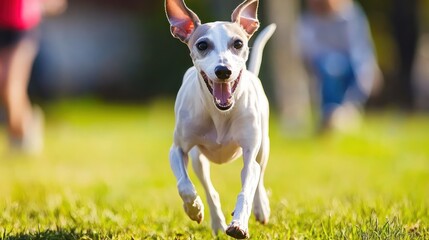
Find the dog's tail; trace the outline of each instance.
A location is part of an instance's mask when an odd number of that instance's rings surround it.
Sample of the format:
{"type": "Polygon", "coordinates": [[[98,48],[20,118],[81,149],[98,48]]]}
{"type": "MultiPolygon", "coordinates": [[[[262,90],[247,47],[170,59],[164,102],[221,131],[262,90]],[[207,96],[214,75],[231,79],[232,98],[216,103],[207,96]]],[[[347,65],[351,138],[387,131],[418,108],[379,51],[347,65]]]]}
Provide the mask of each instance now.
{"type": "Polygon", "coordinates": [[[257,76],[259,75],[260,68],[262,60],[263,50],[267,42],[273,34],[276,28],[276,24],[270,24],[270,25],[264,28],[262,32],[258,35],[255,41],[251,50],[251,54],[249,63],[248,70],[253,73],[257,76]]]}

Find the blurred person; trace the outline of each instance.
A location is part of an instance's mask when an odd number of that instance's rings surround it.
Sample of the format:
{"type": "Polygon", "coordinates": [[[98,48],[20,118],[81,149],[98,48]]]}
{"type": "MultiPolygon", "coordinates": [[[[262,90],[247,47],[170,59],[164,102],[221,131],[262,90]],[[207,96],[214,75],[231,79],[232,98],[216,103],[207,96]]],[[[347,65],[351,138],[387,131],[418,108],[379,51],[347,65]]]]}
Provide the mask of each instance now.
{"type": "Polygon", "coordinates": [[[300,52],[307,68],[316,80],[316,84],[320,97],[320,130],[331,128],[342,130],[349,130],[359,127],[362,109],[372,90],[376,79],[380,79],[380,72],[377,64],[371,35],[366,17],[359,5],[351,0],[306,0],[306,9],[300,18],[298,25],[298,37],[300,48],[300,52]]]}
{"type": "Polygon", "coordinates": [[[39,32],[38,28],[43,14],[54,15],[62,12],[65,8],[66,4],[65,0],[0,0],[0,103],[5,108],[7,117],[7,124],[10,148],[25,152],[37,152],[41,150],[43,145],[43,114],[39,107],[32,107],[27,91],[29,81],[33,63],[38,49],[39,32]]]}

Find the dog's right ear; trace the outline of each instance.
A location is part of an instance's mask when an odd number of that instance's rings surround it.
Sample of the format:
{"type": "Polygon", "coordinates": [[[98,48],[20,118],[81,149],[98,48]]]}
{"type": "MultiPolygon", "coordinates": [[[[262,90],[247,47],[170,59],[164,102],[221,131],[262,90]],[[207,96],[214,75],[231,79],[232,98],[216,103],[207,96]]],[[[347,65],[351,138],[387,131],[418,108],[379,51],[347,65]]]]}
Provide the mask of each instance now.
{"type": "Polygon", "coordinates": [[[246,0],[240,4],[233,12],[231,18],[232,18],[232,22],[236,22],[241,25],[247,34],[249,38],[254,34],[259,27],[259,21],[257,15],[257,13],[259,2],[258,0],[246,0]]]}
{"type": "Polygon", "coordinates": [[[165,10],[168,20],[170,24],[170,30],[173,36],[181,40],[182,42],[187,43],[191,34],[192,34],[196,27],[201,24],[201,22],[197,15],[189,9],[183,1],[184,0],[165,0],[165,10]]]}

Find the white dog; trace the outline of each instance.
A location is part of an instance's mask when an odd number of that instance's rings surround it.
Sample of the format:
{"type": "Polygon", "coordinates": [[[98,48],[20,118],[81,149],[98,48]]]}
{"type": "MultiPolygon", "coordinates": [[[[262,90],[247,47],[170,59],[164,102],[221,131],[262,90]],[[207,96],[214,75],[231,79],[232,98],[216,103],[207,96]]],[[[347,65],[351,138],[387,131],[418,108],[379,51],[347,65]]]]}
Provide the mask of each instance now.
{"type": "Polygon", "coordinates": [[[236,238],[249,238],[248,223],[252,208],[257,220],[262,223],[267,223],[270,213],[269,202],[263,181],[264,171],[268,160],[269,150],[268,126],[269,122],[269,104],[258,76],[263,47],[275,30],[275,25],[268,26],[256,40],[250,63],[249,71],[245,68],[249,53],[248,40],[260,26],[257,17],[258,0],[246,0],[235,9],[232,15],[232,22],[216,22],[201,24],[198,16],[189,9],[182,0],[166,0],[165,5],[167,17],[171,25],[171,34],[189,46],[194,65],[186,72],[175,103],[176,124],[174,134],[174,142],[170,151],[170,164],[176,178],[179,193],[184,203],[184,208],[188,216],[199,223],[203,220],[204,206],[187,173],[188,155],[192,157],[192,165],[205,190],[210,210],[213,233],[224,231],[229,235],[236,238]],[[219,197],[210,180],[209,161],[220,164],[226,163],[242,156],[244,164],[241,174],[242,188],[237,199],[232,221],[228,227],[221,209],[219,197]]]}

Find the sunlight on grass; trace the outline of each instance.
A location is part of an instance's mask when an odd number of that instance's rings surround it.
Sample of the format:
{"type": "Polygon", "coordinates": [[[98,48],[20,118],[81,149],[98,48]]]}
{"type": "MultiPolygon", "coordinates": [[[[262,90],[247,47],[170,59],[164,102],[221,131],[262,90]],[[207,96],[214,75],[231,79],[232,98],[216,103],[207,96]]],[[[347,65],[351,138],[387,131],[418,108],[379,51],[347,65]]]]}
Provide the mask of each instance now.
{"type": "MultiPolygon", "coordinates": [[[[168,153],[171,143],[174,124],[173,106],[171,101],[157,101],[147,105],[109,105],[93,101],[86,100],[59,103],[45,107],[47,120],[46,133],[46,148],[43,154],[35,157],[8,153],[4,126],[0,131],[0,239],[128,239],[132,238],[167,239],[201,239],[212,238],[207,207],[202,225],[191,222],[182,210],[182,204],[176,189],[176,183],[169,166],[168,153]]],[[[277,117],[272,115],[271,134],[271,153],[266,175],[266,185],[271,193],[272,216],[269,225],[262,226],[252,219],[250,223],[250,232],[252,239],[316,239],[422,239],[429,238],[429,147],[429,116],[421,115],[404,117],[394,113],[369,114],[362,129],[358,133],[342,134],[330,134],[308,139],[289,139],[282,136],[277,117]]],[[[224,212],[228,222],[240,187],[241,160],[227,165],[212,165],[212,179],[220,194],[224,212]]],[[[204,200],[205,194],[195,176],[192,172],[191,177],[204,200]]],[[[219,239],[228,239],[223,233],[219,239]]]]}

